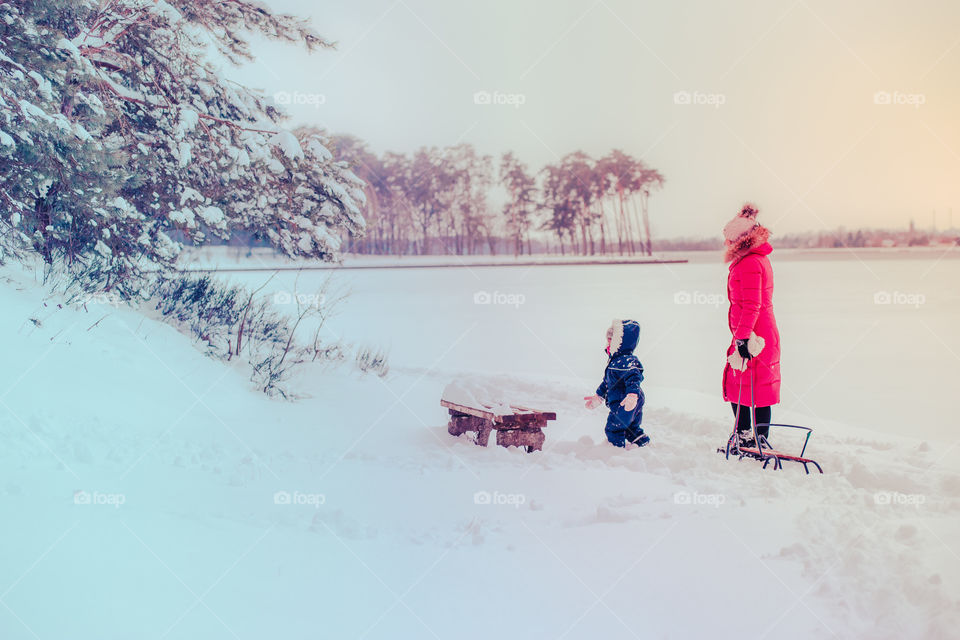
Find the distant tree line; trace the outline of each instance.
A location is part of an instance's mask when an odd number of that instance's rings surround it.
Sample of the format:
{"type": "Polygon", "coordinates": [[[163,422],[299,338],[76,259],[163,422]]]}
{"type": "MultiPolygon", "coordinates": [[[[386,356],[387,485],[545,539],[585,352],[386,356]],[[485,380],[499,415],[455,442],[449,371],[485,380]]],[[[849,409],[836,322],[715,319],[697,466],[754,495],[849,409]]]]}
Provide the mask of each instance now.
{"type": "MultiPolygon", "coordinates": [[[[950,229],[938,232],[919,231],[912,229],[883,229],[864,228],[853,230],[813,231],[780,235],[774,230],[773,241],[777,248],[790,249],[841,249],[938,246],[960,245],[960,231],[950,229]]],[[[662,252],[677,251],[720,251],[724,243],[718,234],[711,238],[674,238],[657,240],[654,244],[655,249],[662,252]]]]}
{"type": "Polygon", "coordinates": [[[960,233],[955,231],[931,232],[919,231],[912,229],[858,229],[847,231],[843,230],[811,232],[785,235],[777,239],[777,245],[784,248],[860,248],[883,247],[906,247],[936,245],[960,244],[960,233]]]}
{"type": "Polygon", "coordinates": [[[390,255],[453,254],[457,255],[511,253],[517,256],[543,250],[545,240],[548,251],[586,255],[609,254],[651,254],[653,248],[649,217],[650,193],[664,185],[664,176],[643,161],[617,149],[597,160],[578,150],[535,172],[509,151],[496,158],[481,154],[469,143],[446,148],[424,147],[409,155],[390,152],[377,156],[364,142],[351,136],[333,136],[330,140],[338,160],[346,161],[366,184],[365,235],[347,234],[345,250],[356,253],[390,255]],[[503,204],[490,204],[495,192],[503,204]]]}

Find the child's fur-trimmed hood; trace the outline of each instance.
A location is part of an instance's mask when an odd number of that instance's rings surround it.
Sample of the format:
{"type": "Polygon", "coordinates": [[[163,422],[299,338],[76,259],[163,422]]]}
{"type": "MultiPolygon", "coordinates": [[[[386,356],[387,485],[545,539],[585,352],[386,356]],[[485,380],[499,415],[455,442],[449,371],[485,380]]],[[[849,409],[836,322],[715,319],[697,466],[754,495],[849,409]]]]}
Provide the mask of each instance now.
{"type": "Polygon", "coordinates": [[[640,330],[640,326],[638,322],[634,320],[614,320],[609,330],[610,336],[610,355],[621,354],[631,354],[636,348],[639,340],[640,330]]]}

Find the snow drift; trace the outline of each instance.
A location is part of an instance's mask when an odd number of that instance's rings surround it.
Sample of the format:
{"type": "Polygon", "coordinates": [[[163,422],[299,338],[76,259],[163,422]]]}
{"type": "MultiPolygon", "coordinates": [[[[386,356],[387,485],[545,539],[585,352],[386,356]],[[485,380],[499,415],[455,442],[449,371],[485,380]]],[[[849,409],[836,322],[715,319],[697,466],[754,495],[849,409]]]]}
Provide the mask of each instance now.
{"type": "Polygon", "coordinates": [[[242,371],[205,357],[175,329],[118,307],[61,308],[20,272],[5,268],[0,293],[3,366],[0,376],[0,490],[6,525],[0,555],[0,637],[12,640],[37,637],[114,638],[518,637],[565,638],[805,637],[950,638],[960,622],[960,560],[951,546],[960,534],[960,476],[945,464],[945,452],[922,442],[850,429],[815,434],[812,446],[827,475],[805,477],[799,467],[763,472],[754,462],[726,462],[714,452],[730,426],[711,398],[686,390],[647,385],[646,428],[654,442],[643,450],[617,451],[603,442],[602,416],[582,409],[580,381],[562,377],[474,376],[477,385],[507,387],[559,413],[541,454],[474,444],[448,435],[439,398],[446,382],[464,372],[394,366],[386,380],[345,370],[310,373],[299,386],[309,397],[297,403],[272,401],[252,388],[242,371]]]}

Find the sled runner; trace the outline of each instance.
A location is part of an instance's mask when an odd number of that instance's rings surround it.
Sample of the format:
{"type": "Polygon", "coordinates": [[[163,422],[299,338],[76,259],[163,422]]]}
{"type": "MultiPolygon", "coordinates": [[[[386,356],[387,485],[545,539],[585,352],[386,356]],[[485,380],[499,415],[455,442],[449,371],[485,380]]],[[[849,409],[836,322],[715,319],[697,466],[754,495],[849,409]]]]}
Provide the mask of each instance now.
{"type": "MultiPolygon", "coordinates": [[[[813,459],[805,457],[805,452],[812,433],[812,428],[795,425],[772,423],[765,423],[757,424],[756,415],[756,408],[753,396],[753,391],[755,379],[754,371],[751,367],[751,400],[753,445],[749,446],[741,446],[740,439],[738,435],[739,415],[739,408],[735,419],[733,431],[726,444],[725,448],[718,449],[718,453],[723,453],[728,460],[734,454],[738,459],[749,458],[762,461],[764,470],[772,461],[774,470],[782,469],[782,461],[796,462],[802,464],[806,473],[810,473],[809,465],[813,465],[823,475],[822,467],[813,459]],[[803,447],[798,455],[789,454],[776,450],[768,443],[766,438],[758,433],[758,426],[770,427],[792,428],[806,431],[803,447]]],[[[738,407],[743,407],[738,396],[738,407]]]]}
{"type": "Polygon", "coordinates": [[[764,470],[771,461],[774,469],[781,469],[783,460],[790,461],[802,464],[806,473],[810,474],[809,465],[813,465],[822,475],[823,471],[819,463],[812,459],[803,457],[812,432],[811,428],[801,426],[775,423],[762,423],[758,426],[793,428],[805,430],[806,434],[803,447],[799,455],[789,454],[773,449],[764,437],[756,434],[756,423],[753,428],[754,440],[757,444],[751,447],[741,447],[735,426],[734,431],[727,443],[726,449],[718,449],[718,453],[724,453],[727,459],[734,455],[741,459],[746,457],[762,461],[764,470]]]}

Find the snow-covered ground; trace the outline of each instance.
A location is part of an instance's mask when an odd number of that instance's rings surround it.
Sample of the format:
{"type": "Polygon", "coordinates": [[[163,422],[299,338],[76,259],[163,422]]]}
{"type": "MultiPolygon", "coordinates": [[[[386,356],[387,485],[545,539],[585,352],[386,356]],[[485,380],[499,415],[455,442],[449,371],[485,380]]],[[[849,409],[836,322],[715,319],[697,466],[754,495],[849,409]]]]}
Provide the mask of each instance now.
{"type": "MultiPolygon", "coordinates": [[[[338,336],[388,345],[394,365],[455,372],[521,373],[537,377],[552,373],[581,380],[586,392],[596,387],[604,362],[603,335],[612,318],[634,317],[643,325],[639,354],[646,368],[648,395],[659,388],[692,390],[707,395],[715,412],[729,333],[726,324],[726,269],[717,256],[692,255],[692,264],[567,267],[510,267],[410,270],[341,271],[332,277],[336,288],[353,292],[341,314],[328,325],[338,336]]],[[[953,416],[960,361],[960,332],[955,321],[960,314],[960,249],[890,252],[774,252],[776,313],[783,340],[783,402],[776,415],[782,418],[800,414],[813,426],[828,430],[832,421],[893,434],[954,442],[957,436],[953,416]]],[[[328,272],[280,273],[273,278],[265,291],[279,292],[282,300],[293,300],[293,291],[310,296],[331,276],[328,272]]],[[[258,286],[272,277],[268,273],[226,275],[233,281],[258,286]]]]}
{"type": "MultiPolygon", "coordinates": [[[[57,309],[21,271],[5,268],[0,288],[3,367],[0,377],[0,493],[5,522],[0,558],[0,638],[620,638],[761,637],[955,638],[960,619],[960,460],[953,403],[959,347],[955,259],[925,259],[777,261],[777,310],[784,339],[785,398],[775,416],[816,427],[809,453],[821,461],[827,474],[806,477],[798,467],[763,472],[752,461],[728,462],[714,452],[730,427],[729,411],[717,398],[724,343],[723,265],[711,263],[666,266],[353,272],[335,274],[337,285],[354,291],[328,329],[347,340],[390,347],[392,370],[385,380],[349,368],[306,370],[295,385],[304,397],[297,403],[273,401],[250,389],[244,370],[207,359],[181,334],[130,309],[57,309]],[[481,447],[447,434],[438,396],[450,379],[467,375],[537,397],[558,413],[542,453],[481,447]],[[579,399],[595,387],[603,367],[602,333],[612,317],[635,316],[644,327],[638,352],[647,369],[645,425],[654,443],[641,450],[619,451],[604,444],[602,412],[586,412],[579,399]]],[[[316,290],[325,274],[280,274],[270,285],[278,294],[316,290]]],[[[232,278],[257,283],[260,274],[232,278]]]]}

